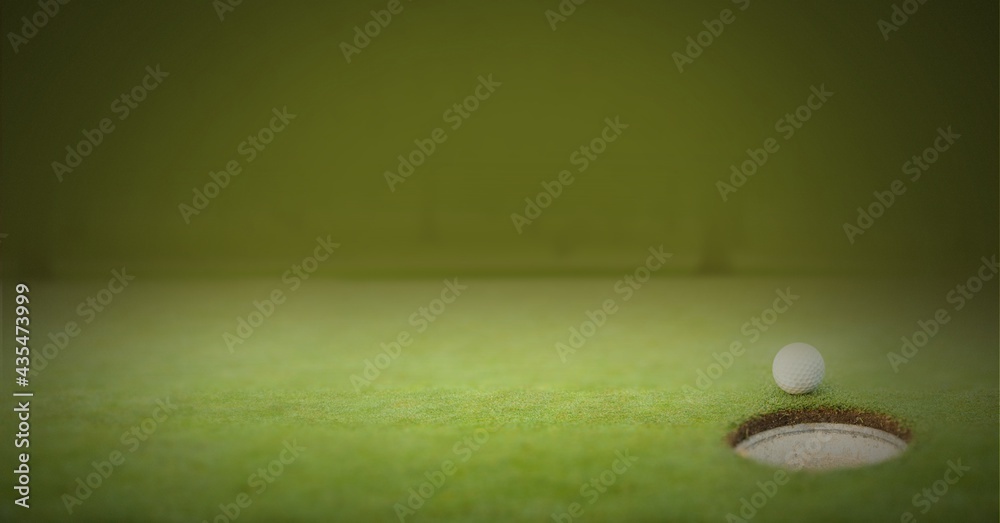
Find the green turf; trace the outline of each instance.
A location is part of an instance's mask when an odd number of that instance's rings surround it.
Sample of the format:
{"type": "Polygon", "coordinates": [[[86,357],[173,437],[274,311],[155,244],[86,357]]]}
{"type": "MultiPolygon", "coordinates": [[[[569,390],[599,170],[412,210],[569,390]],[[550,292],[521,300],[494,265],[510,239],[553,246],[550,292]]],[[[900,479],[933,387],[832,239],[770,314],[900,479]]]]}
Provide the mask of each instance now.
{"type": "MultiPolygon", "coordinates": [[[[826,405],[868,408],[898,416],[914,431],[913,447],[900,458],[871,468],[823,473],[797,472],[758,512],[755,521],[839,520],[898,521],[902,512],[913,512],[917,521],[996,521],[998,514],[998,407],[996,305],[992,286],[965,307],[897,374],[885,354],[945,302],[951,281],[908,284],[867,280],[662,278],[646,284],[627,302],[613,290],[614,278],[460,280],[470,287],[424,332],[419,334],[406,318],[441,292],[441,280],[352,281],[308,280],[245,342],[230,353],[221,335],[274,288],[284,288],[279,280],[212,282],[147,281],[139,278],[33,379],[33,521],[68,520],[61,497],[114,450],[124,451],[126,461],[72,514],[75,521],[209,521],[242,492],[253,499],[238,521],[398,521],[394,508],[448,459],[458,468],[408,521],[549,521],[577,501],[585,512],[578,521],[723,521],[773,477],[776,470],[738,458],[723,442],[726,434],[751,415],[785,408],[826,405]],[[796,340],[819,346],[827,362],[827,380],[816,394],[796,398],[780,392],[770,379],[770,361],[778,347],[796,340]],[[621,308],[564,364],[553,347],[608,297],[621,308]],[[370,386],[356,393],[349,378],[403,329],[415,340],[370,386]],[[741,335],[741,325],[771,305],[780,287],[801,296],[756,343],[741,335]],[[923,515],[912,503],[913,496],[943,477],[951,459],[973,468],[923,515]],[[168,398],[177,407],[133,453],[121,440],[122,433],[152,414],[158,399],[168,398]],[[248,486],[248,477],[280,455],[287,440],[305,448],[262,493],[248,486]],[[625,452],[637,459],[592,505],[579,489],[625,452]],[[698,389],[698,374],[734,341],[746,342],[746,351],[706,390],[698,389]],[[475,451],[464,439],[486,439],[475,451]]],[[[104,284],[82,281],[58,286],[36,285],[32,292],[38,339],[77,317],[76,304],[104,284]]]]}

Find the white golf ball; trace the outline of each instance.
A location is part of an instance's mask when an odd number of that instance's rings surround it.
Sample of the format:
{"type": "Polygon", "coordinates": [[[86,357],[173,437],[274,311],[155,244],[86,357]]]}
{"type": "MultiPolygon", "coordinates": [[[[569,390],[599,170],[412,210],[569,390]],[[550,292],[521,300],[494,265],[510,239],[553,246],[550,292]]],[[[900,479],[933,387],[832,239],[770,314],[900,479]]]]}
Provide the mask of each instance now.
{"type": "Polygon", "coordinates": [[[775,381],[780,388],[789,394],[802,394],[814,391],[822,381],[825,373],[825,366],[823,358],[816,348],[805,343],[792,343],[782,348],[775,356],[772,367],[772,373],[775,381]]]}

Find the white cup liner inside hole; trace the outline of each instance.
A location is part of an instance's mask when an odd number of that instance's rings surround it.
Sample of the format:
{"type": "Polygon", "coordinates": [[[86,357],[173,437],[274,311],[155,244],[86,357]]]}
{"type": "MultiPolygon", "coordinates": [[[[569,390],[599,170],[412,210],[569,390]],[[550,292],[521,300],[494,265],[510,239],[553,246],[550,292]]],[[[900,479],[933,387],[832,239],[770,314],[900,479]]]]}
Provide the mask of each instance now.
{"type": "Polygon", "coordinates": [[[884,431],[864,426],[839,423],[804,423],[778,427],[760,432],[749,437],[737,444],[734,450],[739,455],[767,465],[789,469],[826,470],[861,467],[883,462],[898,456],[907,449],[907,443],[895,435],[884,431]]]}

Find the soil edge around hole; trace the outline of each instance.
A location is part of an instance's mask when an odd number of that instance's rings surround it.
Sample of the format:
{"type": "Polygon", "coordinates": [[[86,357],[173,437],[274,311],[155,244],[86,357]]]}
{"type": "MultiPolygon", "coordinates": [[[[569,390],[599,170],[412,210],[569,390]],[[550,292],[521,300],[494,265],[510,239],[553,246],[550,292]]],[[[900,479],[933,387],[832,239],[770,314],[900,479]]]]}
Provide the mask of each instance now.
{"type": "Polygon", "coordinates": [[[734,447],[751,436],[764,431],[779,427],[807,423],[838,423],[863,426],[893,434],[905,442],[910,443],[912,435],[911,431],[900,421],[886,414],[854,408],[821,407],[802,409],[788,409],[754,416],[742,423],[733,431],[727,435],[726,442],[730,447],[734,447]]]}

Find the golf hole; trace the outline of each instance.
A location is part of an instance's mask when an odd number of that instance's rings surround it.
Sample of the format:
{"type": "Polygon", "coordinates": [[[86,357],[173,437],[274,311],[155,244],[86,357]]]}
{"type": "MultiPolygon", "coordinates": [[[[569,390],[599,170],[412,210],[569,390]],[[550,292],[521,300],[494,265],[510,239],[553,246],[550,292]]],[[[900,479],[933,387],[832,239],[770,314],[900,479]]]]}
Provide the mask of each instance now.
{"type": "Polygon", "coordinates": [[[728,441],[738,455],[764,464],[787,469],[826,470],[861,467],[886,461],[904,453],[911,438],[911,432],[898,421],[884,414],[854,409],[819,408],[807,410],[787,410],[760,415],[746,421],[728,436],[728,441]]]}

